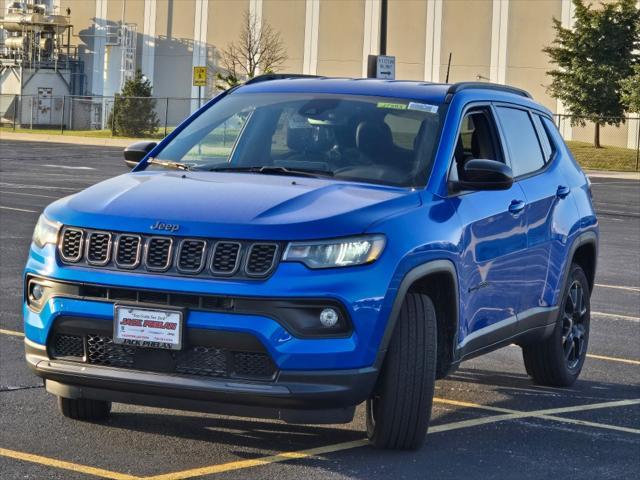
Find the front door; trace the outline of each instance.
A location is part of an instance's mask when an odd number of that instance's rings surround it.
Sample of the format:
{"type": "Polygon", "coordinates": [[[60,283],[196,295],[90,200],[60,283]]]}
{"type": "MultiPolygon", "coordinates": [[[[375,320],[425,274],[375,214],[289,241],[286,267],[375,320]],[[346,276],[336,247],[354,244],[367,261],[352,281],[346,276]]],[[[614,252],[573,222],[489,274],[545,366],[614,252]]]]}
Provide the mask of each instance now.
{"type": "MultiPolygon", "coordinates": [[[[461,312],[458,338],[461,354],[466,354],[510,337],[516,333],[517,315],[521,307],[519,294],[524,286],[527,241],[526,230],[526,205],[524,192],[518,183],[514,183],[508,190],[462,192],[453,199],[462,225],[460,279],[461,312]]],[[[450,175],[455,178],[460,176],[465,162],[473,158],[480,158],[505,161],[492,109],[488,107],[479,107],[469,111],[463,120],[450,175]]]]}

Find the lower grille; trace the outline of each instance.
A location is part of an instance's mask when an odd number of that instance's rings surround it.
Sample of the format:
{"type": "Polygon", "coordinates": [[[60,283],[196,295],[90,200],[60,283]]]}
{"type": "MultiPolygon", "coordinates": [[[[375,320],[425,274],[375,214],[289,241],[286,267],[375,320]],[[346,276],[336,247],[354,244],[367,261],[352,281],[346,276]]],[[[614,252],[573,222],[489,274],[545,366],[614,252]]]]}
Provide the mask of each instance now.
{"type": "Polygon", "coordinates": [[[266,353],[237,351],[214,346],[192,345],[181,351],[138,348],[115,344],[110,336],[91,332],[84,335],[70,335],[62,333],[55,333],[49,343],[50,357],[71,361],[84,362],[94,365],[205,377],[226,378],[240,378],[254,380],[269,381],[274,379],[277,369],[271,359],[266,353]]]}
{"type": "Polygon", "coordinates": [[[56,335],[52,348],[52,353],[57,357],[77,357],[82,358],[84,355],[84,345],[82,336],[70,335],[56,335]]]}
{"type": "Polygon", "coordinates": [[[225,377],[227,374],[227,357],[226,352],[222,349],[211,347],[197,346],[181,355],[176,364],[176,372],[183,374],[194,375],[220,377],[225,377]]]}
{"type": "Polygon", "coordinates": [[[88,363],[98,365],[118,367],[131,368],[134,364],[134,348],[122,345],[113,343],[112,338],[99,335],[90,335],[87,336],[88,363]]]}

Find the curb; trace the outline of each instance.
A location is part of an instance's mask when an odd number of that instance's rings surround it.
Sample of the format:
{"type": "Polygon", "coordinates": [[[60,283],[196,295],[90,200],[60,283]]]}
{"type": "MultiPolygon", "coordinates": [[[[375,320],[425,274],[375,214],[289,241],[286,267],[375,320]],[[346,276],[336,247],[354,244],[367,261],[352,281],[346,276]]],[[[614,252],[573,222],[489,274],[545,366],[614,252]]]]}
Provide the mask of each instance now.
{"type": "Polygon", "coordinates": [[[103,138],[85,137],[69,135],[33,134],[19,133],[0,131],[0,140],[24,141],[39,142],[44,142],[81,145],[96,146],[125,147],[137,141],[146,141],[144,140],[159,142],[159,139],[144,139],[122,138],[103,138]]]}
{"type": "Polygon", "coordinates": [[[591,178],[603,178],[616,179],[633,180],[640,181],[640,172],[625,172],[611,171],[589,170],[585,170],[585,173],[591,178]]]}

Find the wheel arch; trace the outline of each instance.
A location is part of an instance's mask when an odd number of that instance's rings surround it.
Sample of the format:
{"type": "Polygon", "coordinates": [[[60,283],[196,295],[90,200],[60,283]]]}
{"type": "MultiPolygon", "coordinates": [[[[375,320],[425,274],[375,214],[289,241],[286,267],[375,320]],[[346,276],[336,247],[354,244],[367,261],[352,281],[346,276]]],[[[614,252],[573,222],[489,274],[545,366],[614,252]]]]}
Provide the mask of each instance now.
{"type": "Polygon", "coordinates": [[[429,296],[433,302],[436,310],[438,337],[437,353],[438,357],[438,362],[436,374],[437,378],[443,378],[449,370],[453,362],[459,321],[459,292],[456,268],[453,262],[449,260],[434,260],[411,269],[404,277],[398,289],[377,356],[375,366],[380,370],[396,325],[404,299],[409,292],[421,293],[429,296]]]}
{"type": "Polygon", "coordinates": [[[592,292],[595,282],[595,277],[597,264],[598,246],[598,239],[597,234],[593,231],[588,231],[579,235],[572,243],[568,258],[569,260],[566,265],[562,280],[561,289],[566,284],[567,278],[570,272],[572,263],[577,263],[584,271],[589,283],[590,292],[592,292]]]}

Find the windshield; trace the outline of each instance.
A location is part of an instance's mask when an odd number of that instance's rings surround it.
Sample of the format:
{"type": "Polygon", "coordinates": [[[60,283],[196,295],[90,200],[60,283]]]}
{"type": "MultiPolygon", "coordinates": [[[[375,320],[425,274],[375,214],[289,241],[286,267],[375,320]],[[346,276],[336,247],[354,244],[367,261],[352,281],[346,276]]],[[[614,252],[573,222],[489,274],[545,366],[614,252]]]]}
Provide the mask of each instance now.
{"type": "Polygon", "coordinates": [[[179,168],[191,170],[222,171],[246,171],[258,174],[278,174],[334,177],[338,179],[376,183],[405,187],[424,186],[430,170],[440,123],[437,106],[411,100],[352,95],[257,93],[242,94],[238,92],[220,100],[192,122],[171,141],[155,158],[156,162],[149,168],[179,168]]]}

